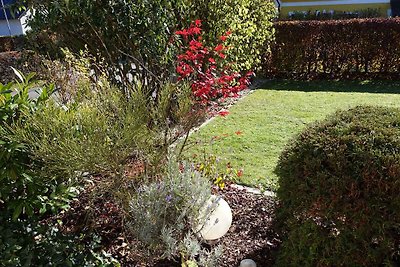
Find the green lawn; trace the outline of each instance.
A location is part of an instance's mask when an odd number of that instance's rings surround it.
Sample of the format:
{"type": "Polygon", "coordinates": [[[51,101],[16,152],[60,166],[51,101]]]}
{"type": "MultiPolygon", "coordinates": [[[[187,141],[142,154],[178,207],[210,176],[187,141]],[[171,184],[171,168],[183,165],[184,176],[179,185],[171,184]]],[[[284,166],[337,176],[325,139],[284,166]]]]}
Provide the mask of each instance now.
{"type": "Polygon", "coordinates": [[[400,106],[400,83],[374,82],[301,82],[270,81],[266,83],[230,108],[230,114],[226,117],[217,117],[199,131],[191,136],[190,140],[201,144],[191,147],[188,153],[208,153],[216,155],[223,161],[231,162],[232,166],[238,169],[243,168],[244,172],[239,182],[247,185],[275,189],[277,178],[273,172],[279,156],[286,143],[304,128],[306,124],[322,119],[327,115],[339,109],[347,109],[354,106],[366,104],[371,105],[400,106]],[[217,135],[218,139],[211,141],[217,135]],[[237,131],[243,132],[238,136],[237,131]]]}

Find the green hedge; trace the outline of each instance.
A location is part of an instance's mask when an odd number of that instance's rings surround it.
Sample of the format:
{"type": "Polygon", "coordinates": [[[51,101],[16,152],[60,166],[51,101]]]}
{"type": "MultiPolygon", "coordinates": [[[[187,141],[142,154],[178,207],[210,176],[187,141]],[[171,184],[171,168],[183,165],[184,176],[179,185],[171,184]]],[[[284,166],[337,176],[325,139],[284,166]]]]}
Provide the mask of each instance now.
{"type": "Polygon", "coordinates": [[[200,19],[205,33],[203,41],[208,45],[213,45],[219,41],[219,37],[231,31],[228,41],[230,49],[227,55],[229,60],[236,62],[239,69],[244,71],[260,67],[260,55],[269,49],[269,42],[273,37],[273,20],[275,16],[275,5],[271,2],[260,0],[233,0],[225,1],[213,0],[209,1],[201,0],[156,0],[150,1],[144,0],[88,1],[84,0],[68,1],[60,0],[54,1],[47,0],[43,1],[32,1],[32,7],[35,11],[33,17],[29,23],[32,29],[30,37],[31,46],[45,54],[49,53],[56,57],[59,47],[66,47],[75,52],[85,48],[91,53],[110,66],[117,68],[111,76],[117,75],[123,80],[128,76],[133,75],[146,85],[156,85],[170,79],[171,75],[175,75],[176,59],[179,45],[172,45],[175,41],[175,31],[185,29],[195,20],[200,19]]]}
{"type": "Polygon", "coordinates": [[[347,111],[342,111],[327,119],[304,130],[283,152],[276,170],[280,178],[278,194],[282,204],[279,217],[284,221],[286,235],[278,261],[278,266],[383,266],[400,263],[400,110],[393,108],[369,107],[358,107],[347,111]]]}
{"type": "Polygon", "coordinates": [[[283,21],[275,23],[276,35],[276,41],[272,49],[272,53],[265,58],[264,65],[264,74],[270,77],[313,79],[334,79],[338,78],[355,79],[373,78],[378,79],[400,79],[400,19],[363,19],[316,21],[283,21]]]}

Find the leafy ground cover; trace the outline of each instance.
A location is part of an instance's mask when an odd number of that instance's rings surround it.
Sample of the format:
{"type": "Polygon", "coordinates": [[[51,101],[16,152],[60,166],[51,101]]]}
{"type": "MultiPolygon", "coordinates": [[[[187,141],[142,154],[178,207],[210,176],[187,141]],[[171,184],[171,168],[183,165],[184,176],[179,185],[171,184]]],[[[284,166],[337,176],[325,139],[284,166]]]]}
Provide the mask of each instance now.
{"type": "Polygon", "coordinates": [[[339,109],[346,109],[362,104],[389,106],[400,106],[400,82],[389,82],[365,81],[361,82],[349,81],[320,81],[306,82],[284,81],[269,81],[264,83],[229,109],[230,113],[227,117],[219,116],[190,137],[190,143],[194,145],[186,152],[189,157],[196,155],[200,157],[210,153],[215,155],[223,162],[228,162],[238,170],[243,170],[243,174],[238,175],[238,183],[265,188],[276,189],[277,176],[273,172],[280,154],[286,143],[304,128],[306,124],[322,119],[327,115],[339,109]]]}

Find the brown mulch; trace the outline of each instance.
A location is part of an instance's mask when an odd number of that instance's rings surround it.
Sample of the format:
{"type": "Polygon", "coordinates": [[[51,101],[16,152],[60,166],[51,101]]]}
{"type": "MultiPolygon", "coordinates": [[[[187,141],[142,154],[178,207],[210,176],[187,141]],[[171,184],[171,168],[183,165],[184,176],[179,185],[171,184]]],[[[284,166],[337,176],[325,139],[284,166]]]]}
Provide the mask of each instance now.
{"type": "Polygon", "coordinates": [[[275,210],[277,207],[277,202],[275,198],[251,193],[229,186],[221,194],[231,207],[233,215],[233,220],[232,225],[229,231],[220,241],[224,248],[224,252],[221,258],[220,267],[224,267],[239,266],[241,260],[248,258],[252,259],[256,262],[258,267],[267,266],[272,266],[275,260],[274,254],[278,250],[280,243],[280,238],[274,229],[275,215],[275,210]]]}
{"type": "Polygon", "coordinates": [[[5,84],[11,81],[15,80],[16,77],[11,67],[18,68],[19,65],[16,63],[20,60],[21,56],[21,52],[13,51],[9,51],[5,52],[0,52],[0,83],[1,83],[5,84]]]}
{"type": "Polygon", "coordinates": [[[38,73],[41,69],[41,61],[40,57],[33,52],[28,50],[22,51],[14,51],[0,52],[0,83],[6,84],[13,81],[17,79],[17,77],[11,67],[13,67],[18,70],[25,74],[32,72],[38,73]]]}

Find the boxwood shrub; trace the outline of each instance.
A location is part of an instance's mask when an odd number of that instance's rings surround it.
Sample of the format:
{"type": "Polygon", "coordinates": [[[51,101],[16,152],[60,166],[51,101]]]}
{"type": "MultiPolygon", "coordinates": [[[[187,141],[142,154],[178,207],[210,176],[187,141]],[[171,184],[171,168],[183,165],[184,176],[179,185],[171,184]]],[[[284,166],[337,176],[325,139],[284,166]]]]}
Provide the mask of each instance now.
{"type": "Polygon", "coordinates": [[[276,171],[279,176],[279,188],[277,193],[282,205],[279,215],[283,223],[285,236],[277,263],[278,266],[399,266],[400,260],[400,109],[368,106],[362,106],[345,111],[340,111],[323,121],[308,127],[294,140],[287,147],[281,155],[276,171]]]}

